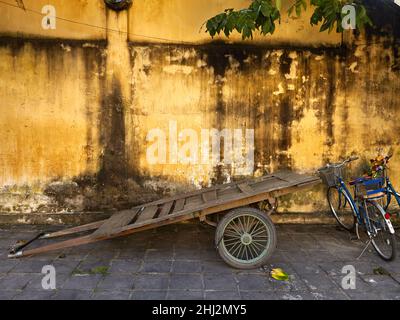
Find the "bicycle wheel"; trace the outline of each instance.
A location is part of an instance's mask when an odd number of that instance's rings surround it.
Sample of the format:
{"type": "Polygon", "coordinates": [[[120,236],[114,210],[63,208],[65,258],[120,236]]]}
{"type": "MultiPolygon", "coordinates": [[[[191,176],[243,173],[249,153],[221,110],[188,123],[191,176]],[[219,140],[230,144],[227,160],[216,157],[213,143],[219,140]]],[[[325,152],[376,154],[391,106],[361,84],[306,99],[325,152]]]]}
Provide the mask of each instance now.
{"type": "Polygon", "coordinates": [[[327,196],[329,205],[332,213],[335,218],[341,227],[348,231],[354,231],[356,222],[356,217],[353,206],[352,206],[350,201],[348,197],[344,192],[344,191],[335,187],[329,187],[327,191],[327,196]]]}
{"type": "Polygon", "coordinates": [[[392,224],[385,219],[385,212],[381,205],[380,205],[375,201],[367,201],[367,211],[370,224],[371,228],[372,243],[375,249],[382,259],[387,261],[391,261],[395,258],[396,254],[396,250],[395,245],[396,243],[395,234],[390,231],[394,228],[388,224],[392,224]]]}

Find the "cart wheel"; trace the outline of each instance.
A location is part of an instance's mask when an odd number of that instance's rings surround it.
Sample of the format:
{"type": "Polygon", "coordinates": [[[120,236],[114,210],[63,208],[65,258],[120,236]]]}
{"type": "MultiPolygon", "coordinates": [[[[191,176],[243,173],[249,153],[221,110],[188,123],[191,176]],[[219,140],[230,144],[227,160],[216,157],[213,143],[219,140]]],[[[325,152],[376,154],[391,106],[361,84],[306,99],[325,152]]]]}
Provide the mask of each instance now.
{"type": "Polygon", "coordinates": [[[243,207],[231,211],[222,218],[217,227],[215,240],[218,251],[221,257],[226,263],[235,268],[242,269],[254,269],[266,264],[267,260],[271,257],[276,247],[277,240],[276,235],[276,230],[270,218],[260,210],[248,207],[243,207]]]}

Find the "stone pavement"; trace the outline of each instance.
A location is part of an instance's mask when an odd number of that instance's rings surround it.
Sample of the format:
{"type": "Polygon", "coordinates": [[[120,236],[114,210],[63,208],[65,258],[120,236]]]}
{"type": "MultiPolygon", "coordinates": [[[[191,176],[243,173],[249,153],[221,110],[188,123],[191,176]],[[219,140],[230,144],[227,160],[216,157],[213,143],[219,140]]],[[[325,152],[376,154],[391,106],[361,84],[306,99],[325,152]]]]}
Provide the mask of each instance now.
{"type": "MultiPolygon", "coordinates": [[[[37,226],[0,226],[0,299],[199,299],[274,299],[301,299],[305,300],[338,299],[400,299],[400,258],[390,263],[383,262],[371,249],[360,260],[356,260],[364,245],[358,241],[351,241],[348,234],[334,226],[278,225],[278,247],[269,264],[261,269],[248,271],[234,270],[221,261],[213,246],[214,228],[199,223],[193,222],[183,224],[168,226],[126,237],[33,257],[17,260],[8,260],[6,249],[17,240],[27,239],[42,230],[50,229],[37,226]],[[44,276],[41,272],[43,265],[53,265],[56,270],[56,290],[43,290],[41,283],[44,276]],[[356,289],[343,290],[341,286],[344,275],[341,269],[346,265],[353,265],[357,271],[356,289]],[[290,275],[290,282],[280,282],[270,278],[269,273],[271,267],[280,267],[290,275]],[[376,274],[376,268],[382,268],[388,272],[382,275],[376,274]]],[[[397,248],[400,252],[400,240],[397,248]]]]}

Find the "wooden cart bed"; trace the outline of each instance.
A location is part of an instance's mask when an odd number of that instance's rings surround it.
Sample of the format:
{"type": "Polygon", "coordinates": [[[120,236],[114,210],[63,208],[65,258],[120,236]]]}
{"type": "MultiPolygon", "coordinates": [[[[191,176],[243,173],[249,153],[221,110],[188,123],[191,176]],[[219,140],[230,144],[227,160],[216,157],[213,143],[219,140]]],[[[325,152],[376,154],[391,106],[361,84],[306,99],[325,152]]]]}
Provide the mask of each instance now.
{"type": "Polygon", "coordinates": [[[22,247],[26,247],[27,243],[12,250],[9,257],[22,257],[65,248],[77,246],[98,241],[122,236],[178,222],[198,218],[203,221],[207,215],[245,206],[265,200],[272,200],[286,194],[293,193],[320,183],[319,177],[299,174],[291,172],[280,172],[254,179],[250,179],[211,187],[163,199],[135,207],[131,209],[117,212],[108,219],[48,234],[42,234],[34,239],[46,239],[94,230],[91,234],[29,250],[22,251],[22,247]]]}

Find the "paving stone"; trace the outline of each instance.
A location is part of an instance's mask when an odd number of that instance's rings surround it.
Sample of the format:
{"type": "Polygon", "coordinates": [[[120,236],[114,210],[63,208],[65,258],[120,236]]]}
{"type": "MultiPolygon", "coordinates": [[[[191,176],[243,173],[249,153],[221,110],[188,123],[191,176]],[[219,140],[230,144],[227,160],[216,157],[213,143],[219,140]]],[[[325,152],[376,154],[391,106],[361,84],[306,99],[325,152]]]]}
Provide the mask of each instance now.
{"type": "Polygon", "coordinates": [[[128,300],[130,296],[131,293],[129,291],[125,291],[105,290],[100,290],[99,292],[98,288],[93,294],[91,297],[94,300],[128,300]]]}
{"type": "Polygon", "coordinates": [[[74,290],[68,289],[66,290],[58,291],[55,296],[52,297],[52,299],[57,300],[90,300],[92,296],[93,292],[92,290],[74,290]]]}
{"type": "Polygon", "coordinates": [[[210,246],[212,249],[199,250],[198,253],[200,259],[202,260],[206,260],[221,261],[221,259],[218,253],[213,247],[214,246],[210,246]]]}
{"type": "Polygon", "coordinates": [[[382,298],[379,294],[379,293],[371,291],[351,290],[346,290],[346,294],[350,297],[351,300],[382,300],[382,298]]]}
{"type": "Polygon", "coordinates": [[[328,291],[315,291],[311,292],[312,297],[313,295],[314,300],[349,300],[349,298],[344,291],[342,291],[339,289],[332,289],[328,291]]]}
{"type": "Polygon", "coordinates": [[[165,261],[159,260],[145,260],[141,267],[139,271],[141,272],[148,273],[168,273],[171,271],[172,265],[172,261],[164,260],[165,261]]]}
{"type": "Polygon", "coordinates": [[[274,290],[277,291],[282,291],[286,292],[293,291],[307,291],[308,289],[307,285],[305,284],[299,276],[292,274],[290,275],[289,276],[289,280],[285,281],[280,281],[273,279],[269,279],[269,281],[272,285],[274,290]]]}
{"type": "Polygon", "coordinates": [[[280,294],[273,291],[240,291],[241,299],[244,300],[280,300],[280,294]]]}
{"type": "Polygon", "coordinates": [[[229,266],[222,261],[210,261],[206,260],[208,261],[202,261],[202,266],[203,272],[208,273],[232,273],[233,271],[237,271],[235,269],[229,266]]]}
{"type": "Polygon", "coordinates": [[[112,260],[110,269],[110,273],[117,273],[128,274],[138,272],[144,262],[141,260],[129,260],[123,259],[125,260],[119,259],[115,259],[117,260],[112,260]]]}
{"type": "Polygon", "coordinates": [[[145,257],[144,259],[148,261],[149,260],[156,260],[160,261],[171,260],[173,259],[174,255],[172,248],[170,250],[148,249],[146,250],[145,257]]]}
{"type": "Polygon", "coordinates": [[[27,260],[21,259],[20,263],[15,266],[12,271],[14,273],[41,273],[44,266],[52,265],[52,261],[44,260],[27,260]]]}
{"type": "Polygon", "coordinates": [[[81,262],[76,268],[75,271],[89,272],[93,269],[104,267],[110,268],[111,262],[110,260],[98,258],[99,259],[86,259],[81,262]]]}
{"type": "Polygon", "coordinates": [[[8,259],[6,260],[1,260],[0,263],[0,273],[7,273],[13,270],[20,262],[20,260],[12,259],[8,259]]]}
{"type": "MultiPolygon", "coordinates": [[[[326,272],[316,263],[314,262],[303,263],[297,262],[292,262],[291,264],[294,269],[299,275],[306,274],[317,274],[326,272]]],[[[282,269],[286,271],[284,268],[282,269]]]]}
{"type": "Polygon", "coordinates": [[[134,281],[133,289],[137,290],[138,289],[148,289],[167,290],[168,288],[169,280],[169,276],[168,275],[146,274],[141,274],[133,277],[134,281]]]}
{"type": "Polygon", "coordinates": [[[370,287],[375,288],[381,291],[387,290],[390,291],[400,290],[400,284],[393,279],[392,277],[385,275],[362,275],[361,277],[370,287]]]}
{"type": "Polygon", "coordinates": [[[230,274],[205,274],[204,277],[205,290],[236,290],[237,288],[237,284],[234,275],[230,274]]]}
{"type": "Polygon", "coordinates": [[[167,300],[202,300],[204,299],[204,295],[203,291],[181,290],[169,290],[167,294],[167,300]]]}
{"type": "Polygon", "coordinates": [[[188,249],[183,249],[175,250],[174,257],[175,260],[202,260],[199,250],[193,250],[193,248],[186,248],[188,249]]]}
{"type": "Polygon", "coordinates": [[[21,293],[21,291],[13,290],[0,290],[0,300],[12,300],[17,294],[21,293]]]}
{"type": "Polygon", "coordinates": [[[62,287],[63,291],[64,289],[81,290],[91,290],[95,289],[100,281],[103,277],[104,276],[98,275],[83,275],[85,276],[77,275],[72,275],[67,279],[62,287]]]}
{"type": "Polygon", "coordinates": [[[124,290],[131,290],[133,287],[133,276],[129,277],[128,275],[118,274],[112,274],[105,276],[105,278],[97,284],[97,289],[115,290],[119,291],[124,290]]]}
{"type": "Polygon", "coordinates": [[[165,289],[164,291],[160,290],[136,290],[132,292],[130,299],[133,300],[165,300],[167,295],[167,291],[165,289]]]}
{"type": "Polygon", "coordinates": [[[97,259],[102,260],[111,260],[118,257],[119,255],[119,250],[111,250],[103,248],[100,249],[91,251],[87,256],[86,259],[90,259],[95,260],[97,259]]]}
{"type": "Polygon", "coordinates": [[[19,294],[14,297],[14,300],[48,300],[55,296],[57,292],[54,290],[32,290],[26,289],[19,294]]]}
{"type": "Polygon", "coordinates": [[[320,273],[318,274],[306,274],[302,275],[302,280],[307,286],[311,291],[322,291],[335,289],[338,287],[337,286],[333,280],[331,279],[325,274],[320,273]]]}
{"type": "Polygon", "coordinates": [[[277,296],[278,300],[300,301],[305,300],[315,300],[315,298],[310,292],[306,291],[289,292],[275,291],[277,296]]]}
{"type": "Polygon", "coordinates": [[[240,290],[251,290],[255,291],[268,290],[273,290],[273,285],[267,281],[268,277],[268,276],[264,275],[246,274],[237,274],[236,277],[238,284],[240,290]]]}
{"type": "Polygon", "coordinates": [[[33,274],[18,274],[10,273],[0,280],[0,288],[3,290],[21,290],[25,288],[32,279],[33,278],[33,274]]]}
{"type": "Polygon", "coordinates": [[[283,253],[289,262],[295,262],[308,263],[312,258],[310,254],[306,251],[302,249],[301,250],[291,251],[286,251],[283,253]]]}
{"type": "Polygon", "coordinates": [[[400,290],[394,290],[396,291],[390,290],[384,290],[379,293],[379,294],[382,299],[387,300],[396,300],[396,301],[400,300],[400,290]]]}
{"type": "Polygon", "coordinates": [[[146,250],[144,249],[136,250],[138,249],[127,248],[125,247],[121,249],[118,256],[118,259],[137,260],[143,260],[145,256],[146,252],[146,250]]]}
{"type": "Polygon", "coordinates": [[[284,252],[280,250],[275,250],[275,251],[272,256],[268,261],[268,264],[275,264],[284,263],[288,263],[289,261],[284,252]]]}
{"type": "MultiPolygon", "coordinates": [[[[34,274],[33,273],[32,278],[26,287],[26,290],[37,291],[43,290],[42,281],[45,276],[45,274],[38,274],[34,274]]],[[[56,281],[55,286],[56,284],[56,289],[58,288],[62,288],[65,282],[69,277],[69,275],[65,274],[60,274],[56,273],[56,277],[55,279],[56,281]]]]}
{"type": "Polygon", "coordinates": [[[174,273],[200,273],[202,270],[202,261],[200,260],[175,260],[174,262],[173,260],[172,271],[174,273]]]}
{"type": "Polygon", "coordinates": [[[170,282],[169,287],[171,289],[182,289],[186,290],[197,289],[203,289],[203,282],[202,277],[201,275],[191,274],[172,274],[170,278],[170,282]]]}
{"type": "Polygon", "coordinates": [[[76,271],[76,269],[80,263],[80,261],[79,260],[71,259],[56,259],[58,260],[54,260],[51,265],[54,266],[55,269],[57,274],[72,274],[75,269],[76,271]]]}
{"type": "Polygon", "coordinates": [[[238,290],[221,291],[207,290],[205,292],[205,299],[208,300],[241,300],[241,298],[238,290]]]}

